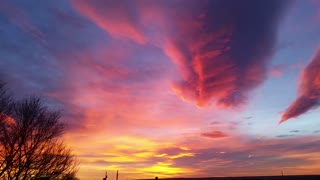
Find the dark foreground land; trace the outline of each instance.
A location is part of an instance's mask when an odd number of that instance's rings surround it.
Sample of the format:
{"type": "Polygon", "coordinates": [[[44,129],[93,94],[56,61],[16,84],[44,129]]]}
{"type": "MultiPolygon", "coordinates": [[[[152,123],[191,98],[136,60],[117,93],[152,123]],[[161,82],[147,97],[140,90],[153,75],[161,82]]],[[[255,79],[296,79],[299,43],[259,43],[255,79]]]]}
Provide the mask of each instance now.
{"type": "MultiPolygon", "coordinates": [[[[299,176],[265,176],[247,177],[216,177],[198,178],[164,178],[166,179],[159,178],[159,180],[320,180],[320,175],[301,175],[299,176]]],[[[150,178],[149,180],[151,180],[150,178]]],[[[152,180],[154,180],[153,178],[152,180]]]]}

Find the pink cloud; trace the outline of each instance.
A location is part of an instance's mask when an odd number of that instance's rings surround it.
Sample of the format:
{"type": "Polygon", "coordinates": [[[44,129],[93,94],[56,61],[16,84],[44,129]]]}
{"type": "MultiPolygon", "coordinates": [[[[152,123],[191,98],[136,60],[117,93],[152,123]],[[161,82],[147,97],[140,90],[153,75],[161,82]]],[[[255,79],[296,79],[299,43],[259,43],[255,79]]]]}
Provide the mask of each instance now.
{"type": "Polygon", "coordinates": [[[92,21],[114,37],[128,38],[141,44],[147,42],[162,48],[164,53],[180,68],[181,80],[175,82],[173,88],[179,97],[195,103],[199,106],[205,106],[213,103],[223,107],[234,107],[245,103],[249,92],[262,84],[266,77],[266,70],[273,52],[278,21],[283,13],[285,2],[273,1],[264,2],[266,6],[256,6],[257,2],[247,1],[240,3],[223,3],[186,1],[168,1],[158,2],[138,1],[134,3],[127,1],[113,2],[109,1],[105,4],[98,1],[72,1],[73,5],[78,12],[92,21]],[[231,10],[238,6],[244,7],[236,11],[231,10]],[[257,22],[253,24],[250,18],[257,22]],[[255,7],[263,7],[262,10],[255,7]],[[219,9],[226,9],[220,12],[219,9]],[[270,13],[266,17],[265,13],[270,13]]]}
{"type": "Polygon", "coordinates": [[[60,80],[59,89],[54,89],[47,95],[57,100],[66,106],[65,108],[74,114],[67,115],[65,120],[69,123],[76,126],[69,133],[82,134],[85,132],[93,136],[98,135],[104,136],[108,134],[115,134],[146,133],[143,131],[152,129],[160,134],[178,134],[186,130],[195,126],[198,122],[199,116],[207,116],[205,112],[197,111],[199,115],[180,113],[185,110],[190,111],[191,106],[181,101],[170,91],[172,71],[164,62],[161,66],[156,63],[150,63],[147,68],[145,65],[134,68],[130,67],[130,63],[138,65],[141,59],[136,60],[132,59],[145,47],[126,45],[120,52],[118,47],[116,43],[112,46],[103,47],[90,51],[74,52],[67,54],[58,56],[66,61],[60,61],[64,74],[64,78],[60,80]],[[185,129],[178,129],[184,123],[185,129]]]}
{"type": "Polygon", "coordinates": [[[296,100],[290,105],[282,115],[282,117],[280,123],[281,123],[289,119],[297,117],[319,106],[320,96],[320,50],[318,49],[315,53],[310,62],[303,70],[300,76],[300,83],[298,91],[296,100]]]}
{"type": "Polygon", "coordinates": [[[91,1],[81,0],[72,0],[72,4],[77,11],[81,12],[82,15],[91,20],[106,31],[112,36],[119,38],[126,38],[131,39],[137,42],[142,44],[146,42],[146,39],[137,23],[139,23],[135,16],[135,12],[131,11],[132,6],[136,6],[134,2],[126,1],[103,1],[95,0],[91,1]]]}
{"type": "Polygon", "coordinates": [[[286,69],[288,68],[287,65],[283,64],[277,64],[279,65],[274,65],[271,69],[271,75],[274,77],[281,77],[286,69]]]}
{"type": "Polygon", "coordinates": [[[211,132],[201,133],[201,136],[215,139],[218,138],[225,138],[230,136],[220,131],[213,131],[211,132]]]}

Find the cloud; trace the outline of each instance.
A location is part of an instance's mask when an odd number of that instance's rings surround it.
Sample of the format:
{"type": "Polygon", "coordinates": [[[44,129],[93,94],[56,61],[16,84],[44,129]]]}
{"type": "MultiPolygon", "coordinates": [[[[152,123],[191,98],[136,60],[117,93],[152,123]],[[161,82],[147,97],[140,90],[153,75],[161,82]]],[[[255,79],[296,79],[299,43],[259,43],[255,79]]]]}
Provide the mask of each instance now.
{"type": "Polygon", "coordinates": [[[214,121],[209,124],[214,125],[218,125],[222,123],[219,121],[214,121]]]}
{"type": "MultiPolygon", "coordinates": [[[[43,3],[36,7],[33,3],[24,6],[18,3],[13,5],[21,6],[32,24],[43,32],[45,40],[48,44],[40,43],[28,33],[5,19],[0,19],[1,26],[5,27],[0,35],[1,44],[0,54],[3,59],[0,63],[0,70],[6,77],[9,87],[21,96],[33,94],[43,96],[52,109],[63,109],[63,115],[62,120],[68,123],[68,132],[66,136],[67,141],[79,152],[90,151],[97,148],[90,146],[88,150],[79,144],[100,143],[92,140],[99,136],[109,140],[111,136],[131,136],[144,135],[148,137],[155,136],[176,137],[185,132],[194,129],[199,123],[199,119],[205,121],[218,117],[212,111],[196,109],[191,105],[179,100],[171,90],[172,74],[176,75],[176,68],[160,47],[148,44],[140,44],[131,39],[110,36],[77,13],[63,1],[57,4],[43,3]],[[180,128],[182,123],[185,128],[180,128]],[[76,141],[80,138],[81,142],[76,141]]],[[[172,158],[189,155],[183,154],[174,154],[172,158]]]]}
{"type": "Polygon", "coordinates": [[[281,77],[283,74],[285,70],[286,66],[283,64],[280,64],[272,66],[271,73],[272,76],[275,77],[281,77]]]}
{"type": "Polygon", "coordinates": [[[282,135],[278,135],[275,137],[282,138],[287,138],[295,136],[291,134],[280,134],[282,135]]]}
{"type": "Polygon", "coordinates": [[[297,130],[292,130],[289,132],[293,133],[297,133],[301,131],[297,130]]]}
{"type": "Polygon", "coordinates": [[[315,0],[310,0],[311,5],[318,7],[317,8],[317,16],[320,17],[320,5],[319,1],[315,0]]]}
{"type": "Polygon", "coordinates": [[[201,136],[203,137],[214,138],[212,139],[221,138],[225,138],[230,136],[220,131],[213,131],[211,132],[201,133],[201,136]]]}
{"type": "Polygon", "coordinates": [[[182,72],[182,80],[175,84],[175,89],[178,94],[186,99],[195,101],[198,106],[204,106],[213,102],[221,106],[228,107],[232,107],[240,105],[246,102],[249,92],[259,86],[266,79],[266,71],[270,61],[270,58],[274,53],[277,29],[278,23],[286,5],[285,1],[266,1],[262,2],[252,1],[231,2],[227,1],[211,1],[197,17],[195,12],[190,12],[195,14],[189,19],[182,19],[177,20],[176,31],[171,37],[170,42],[167,47],[167,53],[176,63],[180,68],[182,72]]]}
{"type": "Polygon", "coordinates": [[[291,104],[282,115],[280,122],[281,123],[289,119],[298,117],[299,116],[309,111],[318,107],[320,102],[320,49],[318,49],[312,58],[310,62],[303,70],[300,76],[300,83],[298,91],[296,100],[293,102],[291,104]]]}
{"type": "MultiPolygon", "coordinates": [[[[226,147],[231,142],[225,143],[218,143],[214,142],[213,144],[207,143],[207,146],[197,148],[197,145],[191,150],[196,156],[184,157],[174,160],[175,167],[187,167],[191,164],[193,168],[198,170],[197,174],[198,176],[203,175],[203,176],[215,174],[217,176],[236,176],[261,175],[261,172],[270,175],[279,169],[285,168],[287,174],[300,174],[297,172],[303,172],[306,166],[313,164],[315,167],[319,167],[317,144],[320,140],[315,136],[313,137],[300,137],[284,138],[270,139],[248,140],[244,143],[239,138],[237,142],[241,143],[236,146],[226,147]],[[227,173],[222,170],[227,168],[229,169],[227,173]]],[[[316,169],[310,168],[310,174],[315,174],[317,173],[316,169]]]]}
{"type": "Polygon", "coordinates": [[[249,117],[242,117],[247,120],[254,118],[251,116],[247,116],[249,117]]]}
{"type": "Polygon", "coordinates": [[[90,19],[99,26],[108,32],[112,36],[119,38],[128,38],[143,44],[146,40],[140,29],[138,22],[137,16],[135,14],[136,12],[132,10],[136,6],[136,2],[126,0],[118,1],[106,1],[94,0],[89,2],[84,0],[73,0],[72,3],[74,6],[74,8],[82,13],[82,15],[90,19]]]}
{"type": "Polygon", "coordinates": [[[99,1],[72,1],[72,5],[80,14],[89,19],[107,32],[112,37],[132,40],[139,44],[150,43],[163,49],[164,53],[176,64],[180,72],[180,80],[175,81],[173,88],[176,94],[183,99],[194,102],[199,106],[205,106],[213,102],[224,107],[232,107],[240,105],[246,102],[249,92],[259,86],[265,80],[270,58],[275,50],[275,46],[278,23],[281,18],[288,1],[281,1],[273,0],[261,2],[249,0],[238,2],[221,0],[215,1],[172,1],[150,2],[141,0],[134,3],[127,1],[107,1],[103,3],[99,1]]]}
{"type": "Polygon", "coordinates": [[[272,66],[271,69],[270,73],[272,77],[274,77],[278,78],[291,71],[301,70],[301,66],[300,62],[296,62],[298,63],[288,64],[277,64],[272,66]]]}
{"type": "MultiPolygon", "coordinates": [[[[319,152],[318,150],[319,138],[315,136],[313,137],[298,137],[270,139],[251,139],[241,140],[241,138],[236,140],[237,144],[232,144],[231,138],[225,139],[224,143],[218,143],[203,139],[200,141],[206,141],[204,146],[189,144],[191,139],[185,138],[186,142],[192,148],[184,150],[175,144],[165,144],[157,142],[152,143],[147,147],[134,145],[137,139],[126,139],[126,142],[135,146],[128,147],[122,146],[119,150],[114,147],[118,145],[123,145],[122,141],[118,139],[113,140],[118,144],[104,144],[104,146],[96,146],[96,142],[91,144],[96,148],[95,153],[82,154],[78,156],[86,166],[91,166],[95,165],[96,167],[116,165],[118,170],[123,173],[124,177],[127,173],[143,171],[147,169],[158,175],[164,176],[168,170],[180,170],[183,176],[209,176],[213,174],[220,176],[237,176],[241,173],[246,176],[251,175],[261,175],[261,172],[268,172],[265,174],[270,175],[279,169],[285,168],[286,174],[297,174],[305,172],[305,168],[312,165],[315,166],[307,171],[311,174],[316,174],[319,166],[319,152]],[[141,150],[136,150],[137,146],[141,150]],[[107,153],[104,149],[108,149],[107,153]],[[228,169],[228,172],[223,170],[228,169]]],[[[150,177],[151,173],[143,176],[150,177]]],[[[195,138],[199,139],[196,134],[195,138]]],[[[114,168],[107,168],[113,170],[114,168]]]]}
{"type": "Polygon", "coordinates": [[[7,0],[4,0],[0,2],[0,10],[3,15],[13,24],[17,27],[31,36],[42,43],[47,43],[45,39],[45,36],[43,32],[33,24],[32,23],[29,16],[28,17],[28,13],[25,12],[24,9],[19,7],[7,0]]]}

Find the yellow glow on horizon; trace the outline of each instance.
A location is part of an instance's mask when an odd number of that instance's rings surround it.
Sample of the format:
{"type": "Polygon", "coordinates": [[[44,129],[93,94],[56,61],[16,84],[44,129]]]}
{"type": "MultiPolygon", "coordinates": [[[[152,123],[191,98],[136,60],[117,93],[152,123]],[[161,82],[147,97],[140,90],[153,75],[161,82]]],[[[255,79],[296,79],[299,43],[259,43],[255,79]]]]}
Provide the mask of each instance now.
{"type": "Polygon", "coordinates": [[[157,164],[150,167],[142,168],[140,170],[146,173],[151,173],[160,174],[164,176],[167,175],[171,175],[183,173],[188,171],[189,170],[182,168],[174,167],[170,166],[173,164],[164,162],[158,162],[157,164]]]}

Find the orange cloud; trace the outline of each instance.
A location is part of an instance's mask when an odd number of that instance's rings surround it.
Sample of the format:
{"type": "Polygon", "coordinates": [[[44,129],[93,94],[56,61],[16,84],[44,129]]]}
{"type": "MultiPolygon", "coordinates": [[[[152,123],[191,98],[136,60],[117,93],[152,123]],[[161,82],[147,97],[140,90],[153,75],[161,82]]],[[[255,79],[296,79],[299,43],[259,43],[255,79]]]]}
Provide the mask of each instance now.
{"type": "Polygon", "coordinates": [[[310,62],[304,69],[301,74],[300,78],[300,82],[299,89],[298,91],[296,100],[289,106],[283,114],[281,119],[280,122],[281,123],[291,118],[294,118],[299,116],[319,106],[320,96],[320,49],[318,49],[312,58],[310,62]]]}

